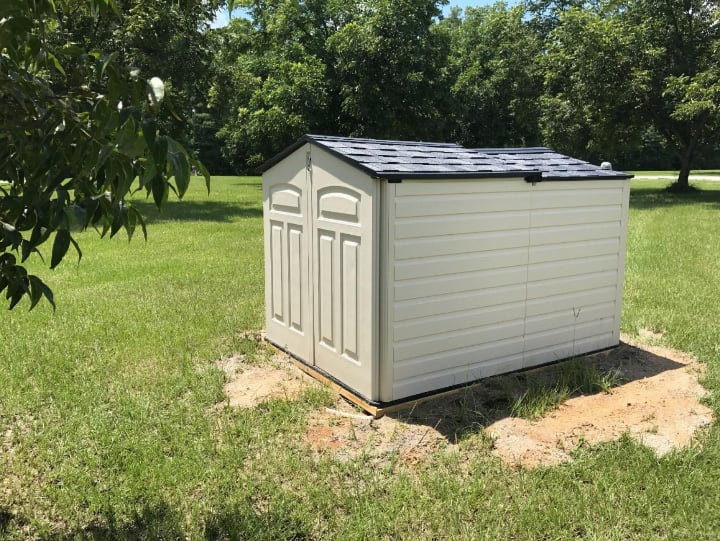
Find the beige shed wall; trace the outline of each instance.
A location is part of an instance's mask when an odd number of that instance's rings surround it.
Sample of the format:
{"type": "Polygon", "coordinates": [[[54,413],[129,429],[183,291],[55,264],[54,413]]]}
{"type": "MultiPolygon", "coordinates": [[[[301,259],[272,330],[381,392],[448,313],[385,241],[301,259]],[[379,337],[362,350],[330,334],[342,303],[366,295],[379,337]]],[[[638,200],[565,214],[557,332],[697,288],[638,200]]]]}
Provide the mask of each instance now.
{"type": "Polygon", "coordinates": [[[618,344],[624,267],[629,191],[629,183],[624,180],[543,182],[532,185],[522,179],[404,181],[399,184],[384,184],[385,242],[383,252],[383,323],[380,400],[389,401],[510,371],[530,367],[618,344]]]}

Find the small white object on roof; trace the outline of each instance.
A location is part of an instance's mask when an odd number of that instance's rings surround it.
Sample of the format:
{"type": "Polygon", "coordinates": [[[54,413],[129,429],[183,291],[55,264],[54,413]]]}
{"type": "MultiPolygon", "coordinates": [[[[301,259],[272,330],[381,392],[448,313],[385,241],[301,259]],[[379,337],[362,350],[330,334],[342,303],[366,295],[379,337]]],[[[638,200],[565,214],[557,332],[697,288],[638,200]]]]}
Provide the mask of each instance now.
{"type": "Polygon", "coordinates": [[[611,163],[607,161],[603,161],[600,166],[601,169],[604,170],[613,170],[612,165],[611,163]]]}

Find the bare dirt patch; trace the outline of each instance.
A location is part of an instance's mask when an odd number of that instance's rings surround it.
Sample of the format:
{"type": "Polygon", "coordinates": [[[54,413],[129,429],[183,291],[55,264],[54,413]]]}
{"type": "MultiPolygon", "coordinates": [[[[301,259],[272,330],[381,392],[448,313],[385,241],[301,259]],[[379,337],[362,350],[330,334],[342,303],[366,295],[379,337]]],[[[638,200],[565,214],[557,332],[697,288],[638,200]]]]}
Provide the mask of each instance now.
{"type": "MultiPolygon", "coordinates": [[[[610,391],[572,397],[539,419],[532,421],[511,416],[510,403],[527,389],[530,381],[552,382],[563,363],[534,370],[521,375],[506,375],[487,379],[476,386],[458,393],[410,406],[405,410],[374,420],[339,397],[334,407],[316,411],[309,419],[303,442],[318,456],[330,455],[339,460],[346,460],[362,455],[379,458],[393,455],[403,462],[413,464],[424,460],[440,450],[459,452],[467,448],[458,444],[464,441],[480,443],[508,464],[530,468],[541,465],[552,465],[572,460],[572,452],[580,446],[615,440],[627,433],[660,455],[691,444],[696,431],[712,422],[713,412],[699,401],[707,393],[698,381],[704,366],[691,356],[663,347],[635,343],[623,336],[624,342],[614,350],[584,358],[600,373],[614,373],[621,383],[610,391]]],[[[240,358],[224,367],[229,376],[226,388],[230,405],[246,408],[273,397],[296,397],[312,380],[290,364],[284,356],[278,356],[267,366],[245,366],[240,358]]],[[[659,341],[659,335],[648,337],[659,341]]]]}
{"type": "Polygon", "coordinates": [[[625,382],[607,393],[571,398],[536,422],[507,417],[490,424],[486,429],[494,440],[494,452],[506,462],[524,466],[551,465],[570,460],[570,453],[580,445],[593,444],[617,439],[624,434],[628,434],[660,455],[690,444],[696,431],[712,422],[712,411],[698,401],[707,391],[697,382],[704,366],[688,355],[662,347],[632,345],[625,343],[598,362],[602,366],[616,366],[625,382]]]}
{"type": "Polygon", "coordinates": [[[292,366],[286,357],[278,354],[268,362],[261,365],[249,364],[243,356],[235,356],[218,361],[218,366],[226,373],[226,382],[223,388],[227,399],[220,405],[228,405],[232,407],[245,408],[255,407],[262,402],[276,398],[294,399],[299,397],[302,392],[308,385],[313,384],[313,380],[292,366]]]}

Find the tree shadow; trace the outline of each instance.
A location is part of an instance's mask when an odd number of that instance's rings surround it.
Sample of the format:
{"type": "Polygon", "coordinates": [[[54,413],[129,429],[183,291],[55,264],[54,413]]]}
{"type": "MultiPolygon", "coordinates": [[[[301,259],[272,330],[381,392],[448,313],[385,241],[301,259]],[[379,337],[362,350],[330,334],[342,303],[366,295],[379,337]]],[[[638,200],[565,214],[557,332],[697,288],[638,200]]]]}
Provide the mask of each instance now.
{"type": "MultiPolygon", "coordinates": [[[[187,539],[184,529],[186,518],[177,506],[171,506],[166,500],[152,504],[146,504],[128,520],[118,519],[112,509],[99,516],[95,523],[75,531],[66,532],[54,538],[58,540],[83,539],[96,541],[127,540],[187,539]]],[[[299,541],[313,538],[306,526],[292,516],[288,510],[284,510],[262,512],[255,509],[251,501],[245,506],[229,505],[199,518],[204,524],[204,539],[210,540],[275,539],[295,540],[299,541]]]]}
{"type": "Polygon", "coordinates": [[[715,209],[720,208],[720,190],[706,190],[698,189],[684,193],[670,192],[664,187],[660,188],[641,186],[633,186],[630,196],[630,207],[634,209],[648,209],[662,207],[670,207],[689,203],[707,206],[715,209]]]}
{"type": "Polygon", "coordinates": [[[138,209],[143,216],[147,224],[177,221],[193,221],[206,222],[229,223],[236,219],[249,218],[262,218],[262,208],[253,202],[237,202],[229,203],[213,201],[167,201],[159,211],[152,202],[140,201],[134,201],[133,206],[138,209]]]}
{"type": "MultiPolygon", "coordinates": [[[[571,363],[593,370],[601,377],[607,375],[616,379],[618,386],[658,375],[664,372],[681,369],[687,365],[622,342],[616,349],[559,362],[526,371],[490,377],[454,393],[411,405],[405,409],[387,415],[392,418],[410,424],[432,427],[451,443],[456,443],[466,437],[481,433],[490,425],[504,418],[513,416],[513,406],[519,398],[533,392],[552,394],[571,363]]],[[[568,397],[599,394],[605,392],[601,387],[591,391],[581,391],[577,389],[568,397]]]]}
{"type": "Polygon", "coordinates": [[[13,515],[8,511],[0,507],[0,534],[6,533],[11,523],[14,519],[13,515]]]}
{"type": "Polygon", "coordinates": [[[108,509],[91,524],[77,531],[64,533],[55,539],[83,539],[99,541],[120,539],[129,540],[162,539],[180,539],[185,536],[181,525],[184,519],[179,509],[171,506],[165,501],[143,504],[129,519],[124,519],[117,516],[112,508],[108,509]]]}

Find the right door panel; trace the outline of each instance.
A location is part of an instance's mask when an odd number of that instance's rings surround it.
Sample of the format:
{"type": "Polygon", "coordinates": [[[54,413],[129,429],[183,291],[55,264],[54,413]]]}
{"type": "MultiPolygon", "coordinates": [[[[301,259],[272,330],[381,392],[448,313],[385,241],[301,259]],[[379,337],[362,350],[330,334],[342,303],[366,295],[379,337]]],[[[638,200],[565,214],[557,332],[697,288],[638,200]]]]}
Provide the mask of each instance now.
{"type": "Polygon", "coordinates": [[[314,207],[313,231],[315,322],[315,365],[367,398],[373,399],[372,365],[375,334],[373,324],[374,297],[372,288],[373,280],[373,254],[372,239],[373,227],[372,191],[375,185],[371,179],[360,179],[355,187],[351,181],[340,187],[337,179],[321,169],[313,167],[312,196],[314,207]]]}

